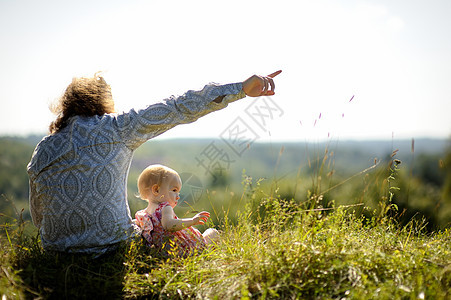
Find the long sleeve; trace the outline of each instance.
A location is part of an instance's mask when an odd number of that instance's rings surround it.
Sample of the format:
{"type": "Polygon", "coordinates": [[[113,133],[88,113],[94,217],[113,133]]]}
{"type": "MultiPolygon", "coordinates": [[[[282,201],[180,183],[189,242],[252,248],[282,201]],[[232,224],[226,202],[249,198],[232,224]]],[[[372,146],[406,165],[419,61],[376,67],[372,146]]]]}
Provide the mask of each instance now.
{"type": "Polygon", "coordinates": [[[245,97],[245,93],[242,90],[242,84],[238,83],[222,85],[212,84],[206,85],[201,91],[188,91],[184,95],[177,97],[173,96],[159,103],[148,106],[147,108],[136,111],[132,109],[130,112],[118,115],[115,120],[123,139],[130,149],[135,149],[147,140],[159,135],[177,125],[190,123],[209,113],[226,107],[229,103],[245,97]],[[225,96],[220,103],[213,102],[219,96],[225,96]]]}
{"type": "Polygon", "coordinates": [[[59,251],[95,253],[101,252],[128,238],[136,228],[132,221],[127,199],[127,177],[134,150],[147,140],[179,124],[190,123],[210,112],[226,107],[229,102],[245,97],[241,83],[224,85],[208,84],[202,91],[190,91],[179,97],[172,97],[143,109],[117,115],[109,114],[88,117],[78,116],[71,118],[68,125],[58,132],[44,138],[37,146],[27,169],[30,181],[30,206],[33,222],[40,230],[42,244],[45,249],[59,251]],[[213,101],[219,97],[223,99],[219,104],[213,101]]]}
{"type": "Polygon", "coordinates": [[[36,194],[35,185],[30,179],[29,184],[29,191],[30,211],[33,223],[37,228],[40,228],[42,219],[42,210],[40,201],[36,194]]]}

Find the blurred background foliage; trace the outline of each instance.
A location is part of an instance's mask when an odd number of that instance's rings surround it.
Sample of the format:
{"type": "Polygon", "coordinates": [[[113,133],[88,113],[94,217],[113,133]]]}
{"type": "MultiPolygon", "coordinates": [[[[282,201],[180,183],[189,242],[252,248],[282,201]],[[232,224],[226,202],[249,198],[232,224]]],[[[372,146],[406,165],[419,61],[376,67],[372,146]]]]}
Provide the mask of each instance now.
{"type": "MultiPolygon", "coordinates": [[[[336,205],[350,205],[360,214],[377,215],[380,205],[387,197],[387,185],[395,186],[398,190],[394,193],[392,201],[399,208],[396,212],[400,223],[404,224],[414,217],[423,220],[428,230],[442,229],[451,225],[451,141],[430,139],[391,141],[331,141],[312,143],[254,143],[247,146],[246,150],[239,154],[224,140],[166,140],[157,138],[142,145],[135,153],[128,180],[128,199],[132,215],[147,204],[137,198],[136,180],[141,170],[150,164],[159,163],[172,167],[189,179],[182,188],[182,198],[195,190],[196,194],[185,198],[187,203],[175,210],[181,216],[200,210],[211,210],[213,223],[226,216],[232,220],[242,205],[240,199],[245,191],[258,185],[263,197],[274,195],[286,200],[303,203],[307,209],[311,201],[316,201],[315,207],[327,208],[336,205]],[[393,181],[388,182],[393,159],[399,159],[401,163],[393,181]]],[[[35,147],[42,136],[23,137],[0,137],[0,224],[5,224],[21,215],[26,220],[31,220],[28,203],[28,179],[26,168],[35,147]]]]}

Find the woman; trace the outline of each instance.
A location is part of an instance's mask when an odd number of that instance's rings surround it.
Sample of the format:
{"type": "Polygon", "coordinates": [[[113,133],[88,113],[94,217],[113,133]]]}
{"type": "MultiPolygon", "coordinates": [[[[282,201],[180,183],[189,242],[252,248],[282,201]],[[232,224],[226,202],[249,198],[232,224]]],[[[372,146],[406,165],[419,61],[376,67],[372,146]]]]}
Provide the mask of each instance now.
{"type": "Polygon", "coordinates": [[[30,207],[33,223],[39,228],[44,249],[55,251],[90,253],[102,253],[114,248],[118,243],[127,239],[135,230],[131,218],[127,200],[126,189],[127,177],[134,150],[146,141],[180,124],[190,123],[209,113],[223,108],[233,101],[249,96],[254,97],[266,95],[274,95],[274,83],[272,78],[278,75],[282,71],[277,71],[265,77],[254,75],[243,82],[223,85],[211,84],[207,85],[200,91],[190,91],[179,97],[171,97],[161,102],[137,111],[133,109],[126,113],[114,114],[114,105],[110,87],[101,76],[90,78],[74,78],[61,98],[55,110],[58,118],[49,126],[50,132],[37,146],[27,169],[30,183],[30,207]]]}

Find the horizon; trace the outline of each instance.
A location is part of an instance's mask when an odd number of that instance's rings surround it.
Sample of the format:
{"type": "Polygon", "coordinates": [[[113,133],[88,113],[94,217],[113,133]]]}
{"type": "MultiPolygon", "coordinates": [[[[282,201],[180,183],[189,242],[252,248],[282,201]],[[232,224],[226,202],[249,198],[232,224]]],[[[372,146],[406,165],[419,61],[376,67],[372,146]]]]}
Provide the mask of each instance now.
{"type": "MultiPolygon", "coordinates": [[[[310,140],[306,139],[302,140],[274,140],[261,139],[253,141],[252,144],[266,144],[301,143],[340,143],[340,142],[347,143],[384,142],[406,142],[410,143],[420,141],[441,141],[445,143],[451,143],[451,136],[447,137],[438,137],[424,136],[426,137],[410,138],[398,138],[394,137],[383,139],[385,138],[370,138],[366,139],[350,138],[331,138],[310,140]]],[[[197,141],[206,142],[214,140],[223,140],[220,136],[212,137],[207,136],[199,137],[170,137],[158,136],[144,143],[156,141],[155,142],[161,141],[168,142],[182,142],[186,141],[193,142],[197,141]]],[[[39,140],[49,135],[49,134],[30,133],[28,134],[0,134],[0,138],[23,139],[30,139],[34,138],[39,140]]]]}

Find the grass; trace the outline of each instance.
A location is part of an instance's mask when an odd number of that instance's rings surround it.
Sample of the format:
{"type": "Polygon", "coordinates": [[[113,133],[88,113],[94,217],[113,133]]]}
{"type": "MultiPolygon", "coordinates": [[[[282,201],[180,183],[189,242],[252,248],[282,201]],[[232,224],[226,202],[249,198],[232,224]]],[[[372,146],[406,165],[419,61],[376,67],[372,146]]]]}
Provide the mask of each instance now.
{"type": "Polygon", "coordinates": [[[232,217],[224,210],[220,223],[215,226],[222,230],[221,240],[215,247],[189,257],[161,257],[144,246],[140,239],[123,245],[115,252],[99,258],[83,255],[44,253],[38,235],[26,233],[27,223],[20,220],[2,226],[4,234],[0,236],[0,295],[7,299],[36,298],[46,299],[107,297],[111,299],[137,299],[152,298],[173,299],[182,298],[231,299],[264,299],[287,298],[316,299],[451,299],[451,232],[449,228],[431,233],[426,231],[424,221],[413,220],[405,225],[399,224],[394,216],[396,208],[390,201],[398,190],[395,183],[397,162],[390,167],[385,187],[386,193],[381,197],[379,210],[370,209],[363,213],[355,213],[364,210],[361,206],[335,206],[332,200],[325,206],[318,182],[303,202],[280,197],[277,185],[267,189],[259,182],[246,177],[239,207],[232,217]]]}
{"type": "Polygon", "coordinates": [[[241,212],[236,225],[227,224],[227,219],[222,225],[222,240],[215,248],[187,258],[173,257],[169,259],[159,257],[143,247],[141,241],[133,241],[108,256],[95,259],[81,255],[52,255],[43,252],[38,239],[27,238],[9,243],[2,242],[2,265],[0,275],[0,292],[8,298],[89,298],[102,295],[112,298],[205,298],[218,299],[251,298],[366,299],[445,299],[451,297],[451,230],[426,235],[418,223],[410,223],[404,227],[398,227],[393,220],[385,219],[375,223],[339,208],[328,214],[318,211],[295,210],[297,205],[293,203],[280,204],[280,199],[275,198],[263,202],[268,218],[260,219],[247,210],[241,212]]]}

